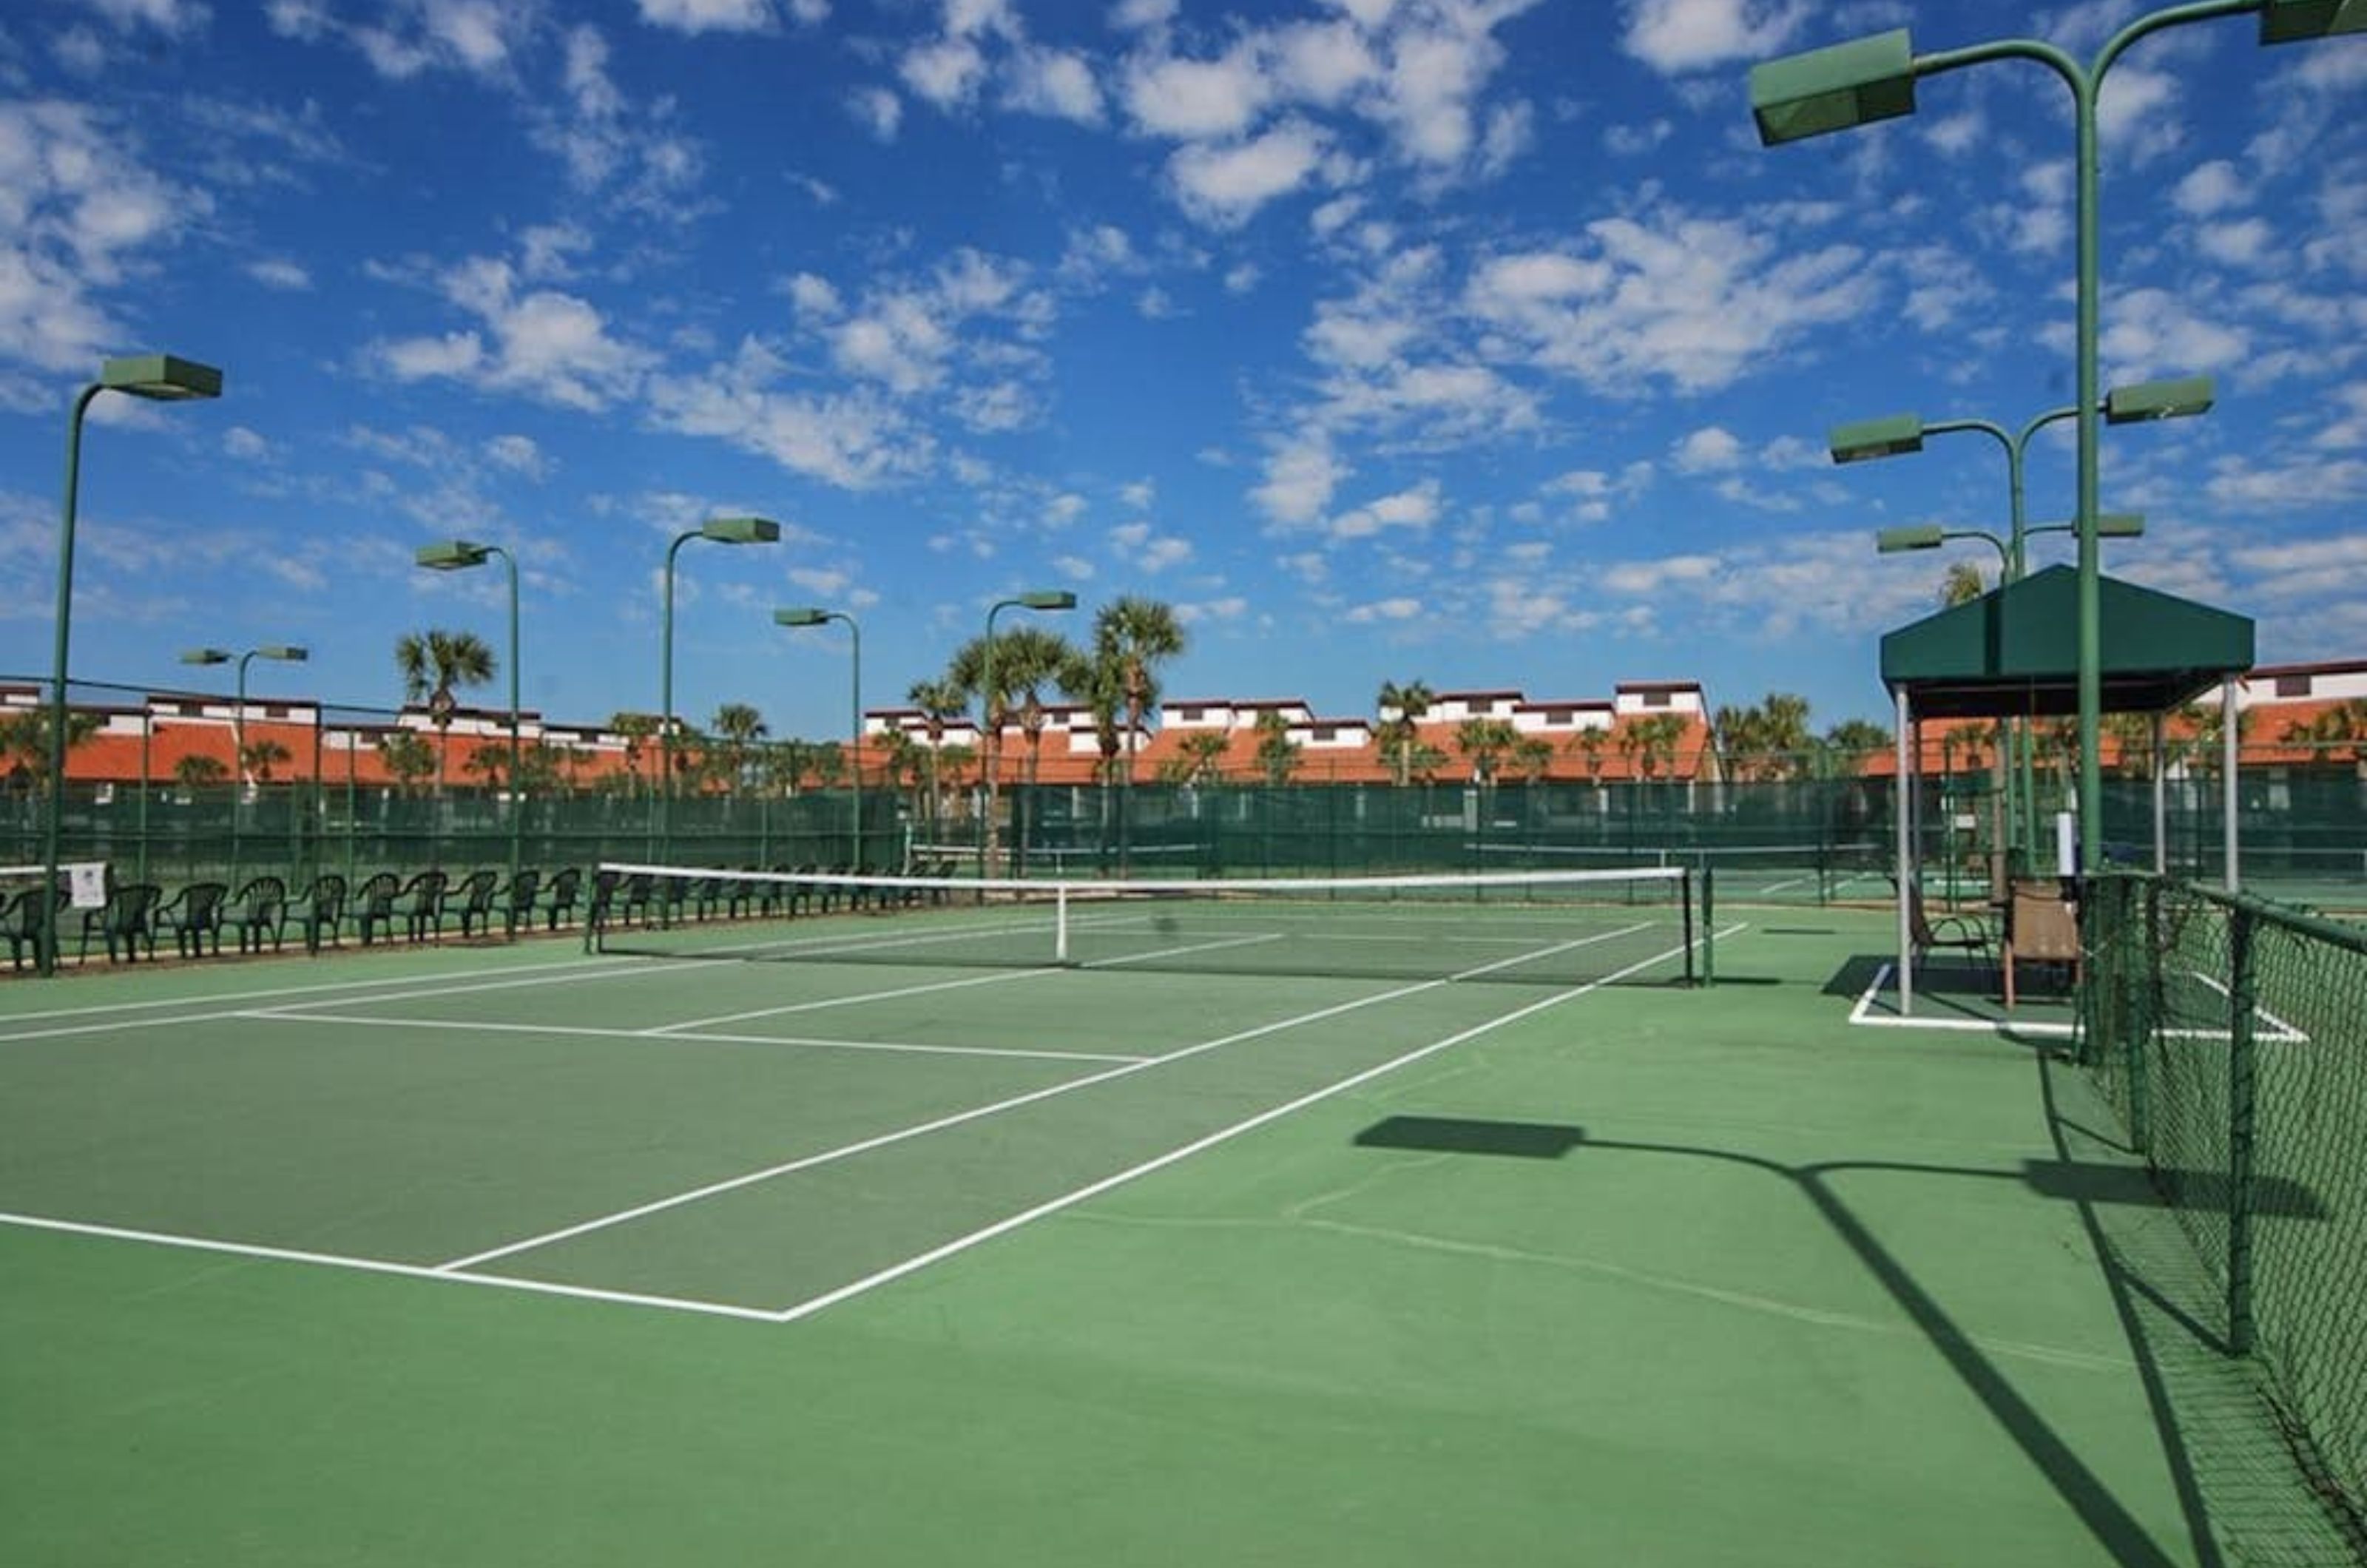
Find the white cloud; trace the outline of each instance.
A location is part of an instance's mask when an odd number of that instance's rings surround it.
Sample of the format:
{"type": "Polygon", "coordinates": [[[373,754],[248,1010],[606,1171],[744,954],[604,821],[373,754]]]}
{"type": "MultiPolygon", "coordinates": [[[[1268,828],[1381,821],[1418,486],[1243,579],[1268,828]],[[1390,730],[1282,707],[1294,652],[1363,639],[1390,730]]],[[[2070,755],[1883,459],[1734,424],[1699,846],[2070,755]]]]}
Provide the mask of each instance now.
{"type": "Polygon", "coordinates": [[[1721,427],[1710,426],[1691,432],[1675,444],[1670,465],[1680,473],[1699,474],[1730,469],[1739,466],[1742,459],[1742,445],[1735,436],[1721,427]]]}
{"type": "Polygon", "coordinates": [[[1077,53],[1031,46],[1018,50],[1010,65],[1003,102],[1007,107],[1089,126],[1099,124],[1103,117],[1102,96],[1087,58],[1077,53]]]}
{"type": "Polygon", "coordinates": [[[1267,516],[1281,525],[1309,525],[1321,516],[1338,486],[1351,472],[1335,456],[1327,438],[1317,433],[1300,435],[1270,454],[1265,464],[1265,481],[1251,492],[1253,501],[1267,516]]]}
{"type": "Polygon", "coordinates": [[[515,434],[505,434],[490,438],[483,444],[486,457],[497,466],[538,481],[548,477],[552,466],[549,458],[531,437],[515,434]]]}
{"type": "Polygon", "coordinates": [[[1423,614],[1424,606],[1421,600],[1406,596],[1395,596],[1353,606],[1342,617],[1351,624],[1400,623],[1416,619],[1423,614]]]}
{"type": "Polygon", "coordinates": [[[85,6],[122,31],[130,31],[145,26],[175,37],[188,35],[203,29],[210,20],[210,8],[194,0],[84,0],[85,6]]]}
{"type": "Polygon", "coordinates": [[[223,450],[231,457],[246,461],[258,461],[267,457],[271,450],[270,443],[259,434],[243,425],[233,425],[225,432],[222,440],[223,450]]]}
{"type": "Polygon", "coordinates": [[[899,62],[898,74],[911,93],[944,111],[957,108],[972,101],[986,73],[986,61],[980,49],[968,39],[957,37],[934,39],[909,50],[899,62]]]}
{"type": "Polygon", "coordinates": [[[1673,211],[1600,220],[1587,226],[1584,245],[1494,257],[1478,267],[1466,288],[1464,306],[1479,322],[1503,334],[1507,349],[1542,368],[1576,377],[1597,389],[1632,396],[1648,389],[1639,383],[1658,378],[1686,392],[1722,388],[1811,330],[1848,320],[1871,307],[1877,295],[1874,276],[1855,247],[1808,247],[1734,220],[1694,218],[1673,211]]]}
{"type": "Polygon", "coordinates": [[[597,411],[629,394],[654,356],[611,336],[602,312],[583,299],[550,289],[518,290],[516,275],[507,262],[476,257],[448,271],[438,281],[447,300],[479,318],[482,328],[429,337],[378,342],[367,351],[369,357],[400,379],[458,378],[485,389],[511,392],[585,411],[597,411]]]}
{"type": "Polygon", "coordinates": [[[2250,197],[2250,189],[2233,164],[2222,158],[2200,164],[2181,178],[2173,189],[2173,200],[2180,211],[2193,217],[2207,217],[2247,203],[2250,197]]]}
{"type": "Polygon", "coordinates": [[[1323,134],[1304,121],[1291,121],[1251,141],[1225,147],[1195,143],[1178,150],[1169,162],[1169,173],[1184,209],[1204,223],[1221,228],[1238,227],[1270,201],[1297,190],[1316,175],[1324,148],[1323,134]]]}
{"type": "Polygon", "coordinates": [[[309,290],[312,286],[310,275],[301,265],[285,258],[267,258],[249,264],[246,269],[247,275],[268,288],[290,292],[309,290]]]}
{"type": "Polygon", "coordinates": [[[768,29],[775,21],[770,0],[636,0],[640,19],[652,26],[695,35],[711,31],[759,31],[768,29]]]}
{"type": "Polygon", "coordinates": [[[1161,58],[1137,60],[1130,64],[1122,89],[1124,104],[1138,130],[1190,141],[1237,136],[1248,130],[1273,96],[1273,88],[1253,50],[1243,47],[1215,60],[1161,58]]]}
{"type": "Polygon", "coordinates": [[[855,90],[845,99],[848,111],[878,141],[892,141],[898,134],[901,117],[901,102],[893,93],[884,88],[873,87],[855,90]]]}
{"type": "Polygon", "coordinates": [[[2232,221],[2203,224],[2196,231],[2196,247],[2206,258],[2224,265],[2251,267],[2269,256],[2273,243],[2273,231],[2267,221],[2256,217],[2232,221]]]}
{"type": "Polygon", "coordinates": [[[1754,61],[1783,52],[1810,12],[1802,0],[1631,0],[1622,45],[1627,52],[1659,73],[1676,74],[1738,62],[1754,61]]]}

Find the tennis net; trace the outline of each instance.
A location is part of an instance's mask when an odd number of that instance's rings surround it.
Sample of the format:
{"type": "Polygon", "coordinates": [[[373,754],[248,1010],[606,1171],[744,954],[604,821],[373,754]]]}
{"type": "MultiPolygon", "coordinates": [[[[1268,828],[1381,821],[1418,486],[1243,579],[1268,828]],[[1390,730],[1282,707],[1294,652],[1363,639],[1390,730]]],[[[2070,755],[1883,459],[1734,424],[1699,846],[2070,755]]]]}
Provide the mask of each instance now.
{"type": "Polygon", "coordinates": [[[1689,984],[1709,970],[1703,881],[1686,867],[1292,879],[1071,880],[783,873],[610,863],[595,874],[586,943],[603,953],[756,961],[878,962],[919,966],[1050,966],[1134,971],[1520,982],[1554,986],[1594,983],[1689,984]]]}

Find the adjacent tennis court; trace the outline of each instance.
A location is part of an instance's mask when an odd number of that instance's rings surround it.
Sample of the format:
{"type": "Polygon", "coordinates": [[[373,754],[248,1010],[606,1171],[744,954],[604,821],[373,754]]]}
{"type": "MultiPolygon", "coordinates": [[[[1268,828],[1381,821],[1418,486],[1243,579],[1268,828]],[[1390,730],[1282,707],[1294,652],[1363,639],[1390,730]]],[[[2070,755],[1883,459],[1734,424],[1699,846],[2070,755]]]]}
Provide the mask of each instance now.
{"type": "MultiPolygon", "coordinates": [[[[2106,1262],[2103,1211],[2150,1212],[2042,1053],[2007,1037],[1900,1040],[1847,1027],[1844,978],[1886,927],[1852,910],[1717,916],[1719,987],[1687,985],[1690,900],[1355,905],[1140,898],[1051,913],[915,897],[787,914],[616,925],[606,953],[562,941],[100,975],[0,990],[0,1323],[7,1341],[0,1555],[22,1562],[2212,1562],[2230,1500],[2167,1396],[2157,1340],[2177,1319],[2106,1262]]],[[[2238,1512],[2303,1530],[2307,1502],[2256,1486],[2238,1512]]]]}

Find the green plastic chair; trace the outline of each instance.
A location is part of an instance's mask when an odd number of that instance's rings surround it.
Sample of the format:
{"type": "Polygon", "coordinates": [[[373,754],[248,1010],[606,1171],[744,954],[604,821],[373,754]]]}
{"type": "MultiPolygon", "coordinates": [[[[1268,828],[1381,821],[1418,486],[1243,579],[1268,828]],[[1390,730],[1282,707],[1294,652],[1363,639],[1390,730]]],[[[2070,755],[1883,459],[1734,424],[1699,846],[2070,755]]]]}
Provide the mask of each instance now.
{"type": "Polygon", "coordinates": [[[415,874],[392,900],[390,913],[402,919],[406,936],[410,941],[440,940],[448,881],[447,874],[439,870],[429,870],[415,874]]]}
{"type": "Polygon", "coordinates": [[[93,935],[102,936],[109,961],[136,962],[143,943],[152,960],[154,953],[154,911],[162,897],[162,887],[152,884],[124,884],[111,888],[102,907],[84,912],[77,957],[86,960],[93,935]]]}
{"type": "Polygon", "coordinates": [[[556,873],[542,892],[542,905],[547,919],[547,929],[555,931],[564,919],[572,919],[580,897],[583,873],[578,867],[566,867],[556,873]]]}
{"type": "Polygon", "coordinates": [[[342,875],[336,874],[323,874],[316,877],[307,892],[285,907],[282,924],[294,924],[303,934],[307,953],[317,953],[324,937],[331,946],[341,946],[341,925],[347,900],[347,883],[342,875]]]}
{"type": "Polygon", "coordinates": [[[237,952],[260,953],[267,937],[275,953],[281,947],[287,907],[285,880],[276,875],[260,875],[251,879],[221,908],[221,925],[235,932],[237,952]]]}
{"type": "Polygon", "coordinates": [[[38,961],[42,935],[62,901],[53,888],[45,896],[42,887],[25,887],[0,904],[0,938],[7,941],[13,968],[21,969],[28,953],[38,961]]]}
{"type": "Polygon", "coordinates": [[[153,915],[153,928],[172,933],[178,953],[187,959],[206,956],[210,939],[212,952],[218,954],[223,906],[230,891],[226,884],[217,881],[202,881],[186,885],[170,899],[156,906],[153,915]]]}
{"type": "Polygon", "coordinates": [[[478,927],[482,926],[488,935],[494,910],[495,897],[501,879],[500,872],[481,869],[464,878],[449,891],[459,897],[459,915],[462,938],[476,934],[478,927]]]}
{"type": "Polygon", "coordinates": [[[504,892],[502,907],[505,935],[514,941],[522,924],[530,933],[540,886],[540,872],[532,868],[522,868],[504,892]]]}
{"type": "Polygon", "coordinates": [[[391,934],[393,930],[394,904],[404,885],[393,872],[380,872],[368,877],[354,891],[353,901],[360,941],[365,945],[372,944],[376,934],[391,934]]]}

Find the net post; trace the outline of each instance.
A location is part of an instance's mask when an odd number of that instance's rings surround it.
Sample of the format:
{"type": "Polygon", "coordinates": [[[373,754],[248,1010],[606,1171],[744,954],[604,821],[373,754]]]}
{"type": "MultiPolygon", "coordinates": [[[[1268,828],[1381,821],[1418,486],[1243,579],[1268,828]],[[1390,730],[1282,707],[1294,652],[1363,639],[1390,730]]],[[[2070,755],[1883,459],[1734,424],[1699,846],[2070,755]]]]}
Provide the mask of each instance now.
{"type": "MultiPolygon", "coordinates": [[[[1700,869],[1701,965],[1698,983],[1706,987],[1715,985],[1715,919],[1714,869],[1705,863],[1700,869]]],[[[1687,898],[1687,927],[1688,966],[1690,975],[1693,934],[1692,929],[1691,899],[1687,898]]]]}
{"type": "Polygon", "coordinates": [[[2238,904],[2231,912],[2230,1052],[2228,1072],[2227,1269],[2226,1290],[2227,1343],[2230,1355],[2243,1358],[2252,1351],[2255,1335],[2253,1309],[2253,1240],[2257,1065],[2253,1024],[2257,996],[2256,916],[2251,908],[2238,904]]]}
{"type": "Polygon", "coordinates": [[[1069,888],[1065,882],[1055,884],[1056,908],[1056,962],[1066,966],[1070,958],[1069,920],[1069,888]]]}

